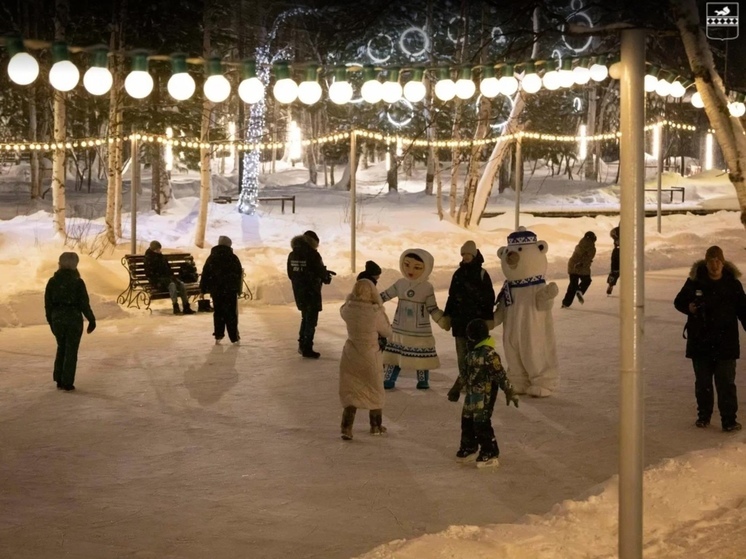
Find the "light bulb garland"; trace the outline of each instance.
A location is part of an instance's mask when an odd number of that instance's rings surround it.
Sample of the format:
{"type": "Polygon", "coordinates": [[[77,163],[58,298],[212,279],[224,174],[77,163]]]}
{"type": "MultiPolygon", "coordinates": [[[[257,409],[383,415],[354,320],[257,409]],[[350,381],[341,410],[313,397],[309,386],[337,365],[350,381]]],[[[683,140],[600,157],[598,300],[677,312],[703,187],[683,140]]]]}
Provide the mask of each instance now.
{"type": "MultiPolygon", "coordinates": [[[[584,54],[578,57],[567,57],[559,61],[555,59],[497,63],[493,65],[459,69],[459,79],[455,83],[451,78],[452,68],[433,68],[439,77],[435,84],[435,96],[444,102],[454,99],[470,99],[478,86],[484,97],[493,97],[500,93],[511,97],[519,88],[526,93],[537,93],[542,87],[551,90],[621,77],[621,64],[617,53],[592,55],[584,54]],[[497,69],[503,75],[498,79],[493,75],[497,69]],[[481,84],[471,76],[481,75],[481,84]],[[513,76],[514,67],[521,81],[513,76]]],[[[317,103],[324,91],[317,79],[322,75],[335,76],[329,87],[329,97],[334,103],[345,104],[352,99],[352,86],[346,78],[348,72],[362,72],[364,80],[361,95],[364,101],[375,104],[383,100],[391,104],[404,96],[411,104],[424,100],[423,67],[404,68],[371,66],[325,67],[303,63],[291,65],[285,61],[273,65],[277,76],[273,91],[278,102],[286,104],[298,100],[308,105],[317,103]],[[299,84],[292,77],[302,68],[307,78],[299,84]],[[389,80],[383,83],[378,79],[379,72],[385,72],[389,80]],[[406,83],[397,78],[410,75],[406,83]]],[[[263,102],[269,79],[263,80],[256,77],[258,71],[269,71],[270,58],[239,62],[187,57],[183,54],[159,55],[140,49],[131,52],[132,70],[125,78],[125,89],[133,98],[144,99],[152,90],[152,78],[148,72],[148,62],[153,61],[171,62],[173,70],[167,89],[175,100],[190,99],[194,90],[194,81],[188,72],[187,65],[200,65],[206,68],[205,96],[214,102],[227,99],[231,92],[230,83],[222,73],[233,68],[241,71],[242,77],[238,90],[239,97],[248,105],[263,102]]],[[[91,65],[84,77],[84,86],[92,95],[102,95],[108,91],[111,75],[107,68],[105,47],[70,47],[64,42],[25,41],[17,36],[0,37],[0,46],[4,46],[9,55],[8,74],[13,82],[23,86],[34,82],[38,75],[38,62],[25,48],[51,49],[54,64],[49,76],[51,85],[61,91],[69,91],[77,85],[81,73],[70,59],[70,53],[91,52],[91,65]]],[[[686,76],[651,65],[645,77],[645,90],[649,93],[654,91],[664,97],[684,98],[693,82],[686,76]]],[[[732,99],[728,105],[732,115],[737,116],[746,108],[739,99],[732,99]]],[[[688,97],[697,108],[702,103],[696,94],[688,97]]],[[[742,93],[730,91],[726,93],[735,98],[742,93]]]]}

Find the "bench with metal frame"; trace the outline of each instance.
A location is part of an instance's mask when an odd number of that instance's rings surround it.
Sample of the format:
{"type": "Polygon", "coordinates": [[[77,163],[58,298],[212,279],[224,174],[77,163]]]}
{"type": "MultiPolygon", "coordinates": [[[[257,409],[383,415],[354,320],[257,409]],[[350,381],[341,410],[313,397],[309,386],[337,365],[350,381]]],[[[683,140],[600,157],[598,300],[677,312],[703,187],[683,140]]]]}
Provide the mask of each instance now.
{"type": "MultiPolygon", "coordinates": [[[[266,196],[258,197],[257,201],[261,203],[266,202],[277,201],[281,201],[281,211],[284,215],[285,202],[291,202],[292,206],[292,213],[295,213],[296,207],[296,195],[281,195],[279,196],[266,196]]],[[[231,196],[218,196],[213,199],[214,203],[225,204],[234,202],[238,199],[231,196]]]]}
{"type": "MultiPolygon", "coordinates": [[[[671,187],[669,188],[661,188],[661,193],[669,194],[669,203],[673,203],[673,199],[674,193],[681,194],[681,203],[684,203],[685,197],[685,187],[671,187]]],[[[652,188],[650,189],[643,189],[647,192],[658,192],[658,188],[652,188]]]]}
{"type": "MultiPolygon", "coordinates": [[[[117,298],[118,304],[140,309],[140,304],[144,305],[146,310],[150,310],[150,302],[154,300],[170,298],[169,290],[159,290],[151,284],[145,274],[144,265],[144,255],[125,255],[121,262],[129,274],[129,285],[117,298]]],[[[178,277],[183,264],[188,263],[194,264],[194,257],[188,253],[164,254],[174,277],[178,277]]],[[[187,294],[192,300],[196,299],[200,294],[199,282],[185,282],[187,294]]],[[[242,290],[238,297],[252,301],[254,295],[243,279],[242,290]]]]}

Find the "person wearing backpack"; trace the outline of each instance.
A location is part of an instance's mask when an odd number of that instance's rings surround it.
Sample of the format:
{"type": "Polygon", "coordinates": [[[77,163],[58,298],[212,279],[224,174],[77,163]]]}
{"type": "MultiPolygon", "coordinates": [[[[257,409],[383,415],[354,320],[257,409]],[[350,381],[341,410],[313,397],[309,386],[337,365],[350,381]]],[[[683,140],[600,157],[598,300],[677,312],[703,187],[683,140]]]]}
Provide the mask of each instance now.
{"type": "Polygon", "coordinates": [[[231,239],[226,236],[220,236],[218,244],[211,249],[211,253],[205,262],[200,280],[200,290],[202,294],[210,293],[214,307],[213,315],[215,344],[218,345],[225,336],[226,328],[231,343],[238,344],[240,339],[238,328],[238,313],[237,304],[238,296],[241,292],[243,277],[243,269],[239,259],[233,252],[231,239]]]}
{"type": "Polygon", "coordinates": [[[466,326],[473,320],[479,318],[487,321],[488,325],[494,327],[493,312],[495,300],[495,293],[490,276],[483,268],[484,259],[473,240],[468,240],[461,248],[461,255],[462,259],[457,270],[453,274],[444,313],[450,320],[451,327],[455,342],[459,374],[465,373],[465,362],[467,351],[466,326]]]}

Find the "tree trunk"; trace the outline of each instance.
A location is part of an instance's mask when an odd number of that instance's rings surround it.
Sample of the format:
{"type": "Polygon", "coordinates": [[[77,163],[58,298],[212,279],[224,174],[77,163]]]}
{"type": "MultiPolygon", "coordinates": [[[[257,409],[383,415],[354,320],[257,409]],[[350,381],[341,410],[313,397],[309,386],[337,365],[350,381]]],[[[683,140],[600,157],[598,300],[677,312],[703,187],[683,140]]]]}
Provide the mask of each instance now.
{"type": "MultiPolygon", "coordinates": [[[[597,86],[592,86],[589,90],[589,100],[586,113],[587,114],[586,131],[586,136],[594,136],[596,132],[597,93],[597,86]]],[[[582,174],[586,180],[598,181],[598,165],[597,158],[594,156],[595,150],[587,146],[586,151],[586,160],[582,162],[582,174]]],[[[595,145],[600,142],[594,142],[595,145]]]]}
{"type": "MultiPolygon", "coordinates": [[[[210,147],[200,147],[200,201],[195,233],[195,245],[200,248],[204,248],[205,241],[208,207],[211,189],[210,180],[211,176],[210,169],[210,147]]],[[[210,0],[206,0],[203,17],[204,26],[203,41],[203,56],[207,59],[211,54],[210,42],[212,23],[212,6],[210,0]]],[[[201,121],[200,138],[201,145],[205,145],[209,140],[209,133],[212,104],[205,96],[203,100],[201,121]]]]}
{"type": "Polygon", "coordinates": [[[397,152],[397,143],[387,145],[388,150],[389,168],[387,171],[387,176],[388,192],[394,192],[398,191],[398,160],[396,152],[397,152]]]}
{"type": "MultiPolygon", "coordinates": [[[[65,238],[66,234],[65,195],[66,170],[65,166],[66,152],[64,145],[66,141],[66,101],[64,93],[54,90],[53,95],[54,128],[53,135],[56,146],[53,152],[52,177],[53,219],[55,232],[65,238]]],[[[55,16],[54,20],[55,32],[55,40],[64,41],[69,15],[69,5],[68,0],[55,0],[55,16]]]]}
{"type": "MultiPolygon", "coordinates": [[[[462,203],[459,211],[457,221],[459,225],[468,228],[472,221],[474,202],[479,181],[479,175],[483,145],[472,145],[466,179],[464,185],[464,191],[462,203]]],[[[477,114],[478,121],[473,140],[478,141],[487,137],[491,115],[491,100],[483,95],[479,102],[477,114]]],[[[486,17],[486,10],[483,5],[482,14],[482,28],[484,32],[486,17]]],[[[481,56],[481,63],[486,64],[486,49],[482,49],[481,56]]]]}
{"type": "MultiPolygon", "coordinates": [[[[426,91],[423,114],[426,128],[426,137],[429,143],[426,168],[425,195],[432,195],[433,191],[433,184],[435,176],[437,155],[436,150],[433,144],[436,140],[437,136],[433,113],[433,80],[428,72],[423,77],[426,87],[426,91]]],[[[427,7],[426,32],[429,37],[429,44],[430,46],[428,56],[431,67],[435,65],[432,47],[434,43],[433,30],[433,4],[432,0],[428,0],[427,7]]],[[[442,221],[442,201],[439,196],[436,203],[439,217],[442,221]]]]}
{"type": "Polygon", "coordinates": [[[740,119],[730,116],[727,99],[722,80],[716,69],[711,51],[706,38],[701,29],[697,3],[693,0],[671,0],[676,20],[695,80],[697,90],[701,95],[704,105],[704,109],[722,152],[728,172],[729,178],[735,189],[741,211],[741,223],[746,228],[746,138],[740,119]]]}
{"type": "Polygon", "coordinates": [[[121,112],[124,64],[122,51],[123,39],[123,26],[125,11],[125,6],[123,1],[118,9],[113,10],[114,15],[109,47],[112,54],[110,65],[113,81],[109,96],[110,102],[108,124],[107,163],[107,175],[108,179],[105,218],[105,228],[107,241],[112,245],[116,245],[117,238],[121,236],[121,196],[123,145],[121,141],[122,129],[121,112]]]}
{"type": "MultiPolygon", "coordinates": [[[[473,213],[477,216],[476,222],[478,226],[492,191],[495,177],[502,167],[504,163],[503,159],[510,153],[510,142],[504,141],[498,141],[495,146],[479,181],[475,197],[473,213]]],[[[523,130],[524,125],[519,125],[517,120],[526,105],[521,92],[519,91],[514,98],[514,105],[501,135],[517,134],[523,130]]],[[[538,7],[533,10],[533,24],[534,40],[531,58],[535,59],[538,55],[539,11],[538,7]]]]}

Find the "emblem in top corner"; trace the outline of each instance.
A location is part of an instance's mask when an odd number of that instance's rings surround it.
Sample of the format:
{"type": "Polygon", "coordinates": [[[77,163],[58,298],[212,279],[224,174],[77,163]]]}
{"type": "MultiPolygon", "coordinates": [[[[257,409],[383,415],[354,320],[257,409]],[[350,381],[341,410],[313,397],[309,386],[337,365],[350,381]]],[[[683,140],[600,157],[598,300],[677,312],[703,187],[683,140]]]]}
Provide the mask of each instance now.
{"type": "Polygon", "coordinates": [[[739,2],[708,2],[706,5],[706,35],[709,39],[718,40],[729,40],[736,39],[739,35],[739,2]]]}

